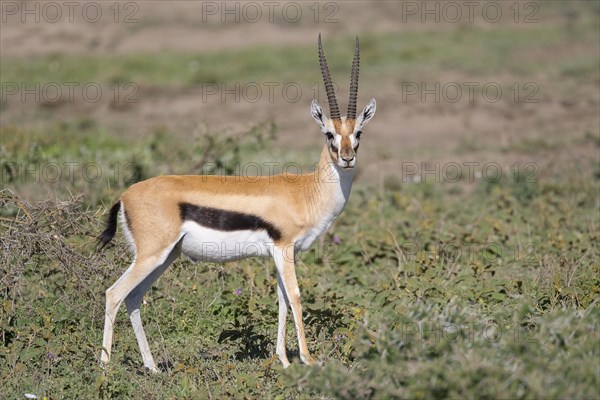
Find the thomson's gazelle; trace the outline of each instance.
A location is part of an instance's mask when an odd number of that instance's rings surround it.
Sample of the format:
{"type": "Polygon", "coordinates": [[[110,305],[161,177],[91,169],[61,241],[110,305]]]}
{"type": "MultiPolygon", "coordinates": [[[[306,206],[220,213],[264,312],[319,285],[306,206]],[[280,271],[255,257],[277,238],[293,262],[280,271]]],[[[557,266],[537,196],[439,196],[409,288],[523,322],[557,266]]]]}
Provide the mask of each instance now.
{"type": "Polygon", "coordinates": [[[131,265],[106,292],[106,312],[101,362],[108,363],[110,359],[114,324],[118,309],[125,302],[146,368],[157,370],[145,336],[140,315],[140,305],[146,291],[176,258],[182,253],[193,259],[223,262],[254,256],[270,256],[274,258],[277,271],[279,314],[276,352],[285,368],[289,365],[285,344],[285,335],[287,311],[291,307],[296,329],[301,360],[308,365],[314,363],[306,344],[298,284],[295,269],[295,257],[298,252],[307,249],[331,224],[343,209],[349,197],[362,129],[375,113],[376,104],[373,98],[360,114],[356,115],[359,69],[359,46],[357,38],[352,68],[348,117],[341,117],[319,35],[318,46],[319,60],[331,114],[328,119],[320,106],[314,99],[311,106],[311,113],[327,140],[314,173],[298,175],[287,174],[258,178],[248,182],[231,177],[203,176],[160,176],[137,183],[130,187],[110,209],[106,228],[99,238],[100,245],[105,246],[115,235],[119,215],[123,231],[134,252],[134,259],[131,265]]]}

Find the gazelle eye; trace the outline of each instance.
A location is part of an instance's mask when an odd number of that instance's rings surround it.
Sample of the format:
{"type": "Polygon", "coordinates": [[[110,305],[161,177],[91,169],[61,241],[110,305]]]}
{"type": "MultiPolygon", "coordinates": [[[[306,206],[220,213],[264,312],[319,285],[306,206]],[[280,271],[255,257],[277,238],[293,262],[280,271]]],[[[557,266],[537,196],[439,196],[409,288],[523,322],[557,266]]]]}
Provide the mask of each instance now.
{"type": "Polygon", "coordinates": [[[334,139],[334,135],[330,132],[326,132],[326,136],[328,141],[332,141],[334,139]]]}

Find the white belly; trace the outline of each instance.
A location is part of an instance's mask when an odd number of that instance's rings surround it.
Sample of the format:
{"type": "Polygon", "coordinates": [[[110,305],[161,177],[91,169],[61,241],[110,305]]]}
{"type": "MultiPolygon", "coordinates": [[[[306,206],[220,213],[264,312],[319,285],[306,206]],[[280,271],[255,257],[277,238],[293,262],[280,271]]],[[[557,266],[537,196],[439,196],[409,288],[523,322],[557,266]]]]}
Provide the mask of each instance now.
{"type": "Polygon", "coordinates": [[[185,221],[182,226],[182,252],[187,256],[198,261],[221,262],[232,261],[254,256],[269,256],[273,247],[271,240],[266,231],[262,230],[254,231],[250,230],[230,231],[221,231],[203,227],[196,223],[191,221],[185,221]]]}

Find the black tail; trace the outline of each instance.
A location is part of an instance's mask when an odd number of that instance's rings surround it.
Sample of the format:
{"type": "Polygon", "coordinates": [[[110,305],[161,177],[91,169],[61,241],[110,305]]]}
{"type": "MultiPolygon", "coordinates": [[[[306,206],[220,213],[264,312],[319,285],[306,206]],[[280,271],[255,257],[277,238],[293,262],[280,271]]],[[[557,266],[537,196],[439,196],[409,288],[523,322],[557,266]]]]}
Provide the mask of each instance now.
{"type": "Polygon", "coordinates": [[[110,210],[107,219],[107,224],[106,229],[97,237],[99,250],[102,250],[113,238],[116,232],[117,228],[117,219],[118,213],[120,209],[121,204],[119,200],[118,202],[113,205],[110,210]]]}

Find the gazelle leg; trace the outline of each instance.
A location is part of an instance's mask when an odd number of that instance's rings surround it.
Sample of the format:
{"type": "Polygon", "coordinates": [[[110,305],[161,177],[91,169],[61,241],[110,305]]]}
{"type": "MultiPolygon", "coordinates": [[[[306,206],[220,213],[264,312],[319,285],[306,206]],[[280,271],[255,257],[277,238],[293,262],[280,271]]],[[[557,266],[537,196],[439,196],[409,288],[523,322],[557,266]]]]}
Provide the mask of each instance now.
{"type": "Polygon", "coordinates": [[[149,345],[147,341],[141,319],[139,307],[142,301],[143,295],[140,290],[135,290],[131,294],[135,293],[135,297],[130,300],[130,296],[125,300],[131,323],[133,327],[143,360],[144,366],[154,372],[158,372],[157,368],[149,348],[149,345]]]}
{"type": "Polygon", "coordinates": [[[175,248],[170,254],[164,262],[149,275],[137,286],[133,289],[129,295],[125,298],[125,302],[132,326],[133,327],[143,360],[144,366],[155,372],[159,372],[157,368],[151,353],[141,320],[140,307],[144,295],[152,285],[164,272],[173,261],[180,255],[180,248],[175,248]]]}
{"type": "Polygon", "coordinates": [[[277,338],[276,353],[282,363],[284,368],[287,368],[290,364],[287,357],[286,350],[285,339],[287,314],[287,310],[289,306],[289,304],[285,294],[285,290],[283,284],[278,272],[277,276],[278,284],[277,290],[278,294],[279,317],[278,318],[278,331],[277,338]]]}
{"type": "Polygon", "coordinates": [[[300,299],[300,293],[296,276],[295,268],[294,249],[293,245],[285,247],[275,247],[273,256],[275,260],[276,265],[280,280],[283,283],[284,293],[291,307],[297,334],[299,346],[300,358],[305,364],[312,365],[315,361],[310,354],[307,347],[303,322],[302,319],[302,311],[300,299]]]}
{"type": "MultiPolygon", "coordinates": [[[[118,311],[122,303],[129,295],[133,291],[147,278],[157,269],[164,271],[168,265],[164,266],[165,261],[171,253],[172,247],[166,256],[138,256],[127,270],[123,274],[106,292],[106,309],[102,351],[101,356],[101,362],[107,364],[110,360],[115,319],[118,311]]],[[[157,273],[156,277],[161,275],[157,273]]]]}
{"type": "Polygon", "coordinates": [[[129,280],[133,270],[143,269],[144,262],[139,260],[135,259],[127,270],[121,276],[106,292],[105,325],[104,323],[103,344],[101,354],[101,364],[107,364],[110,360],[112,345],[114,326],[116,315],[123,299],[119,300],[119,296],[114,292],[121,286],[123,282],[129,280]]]}

